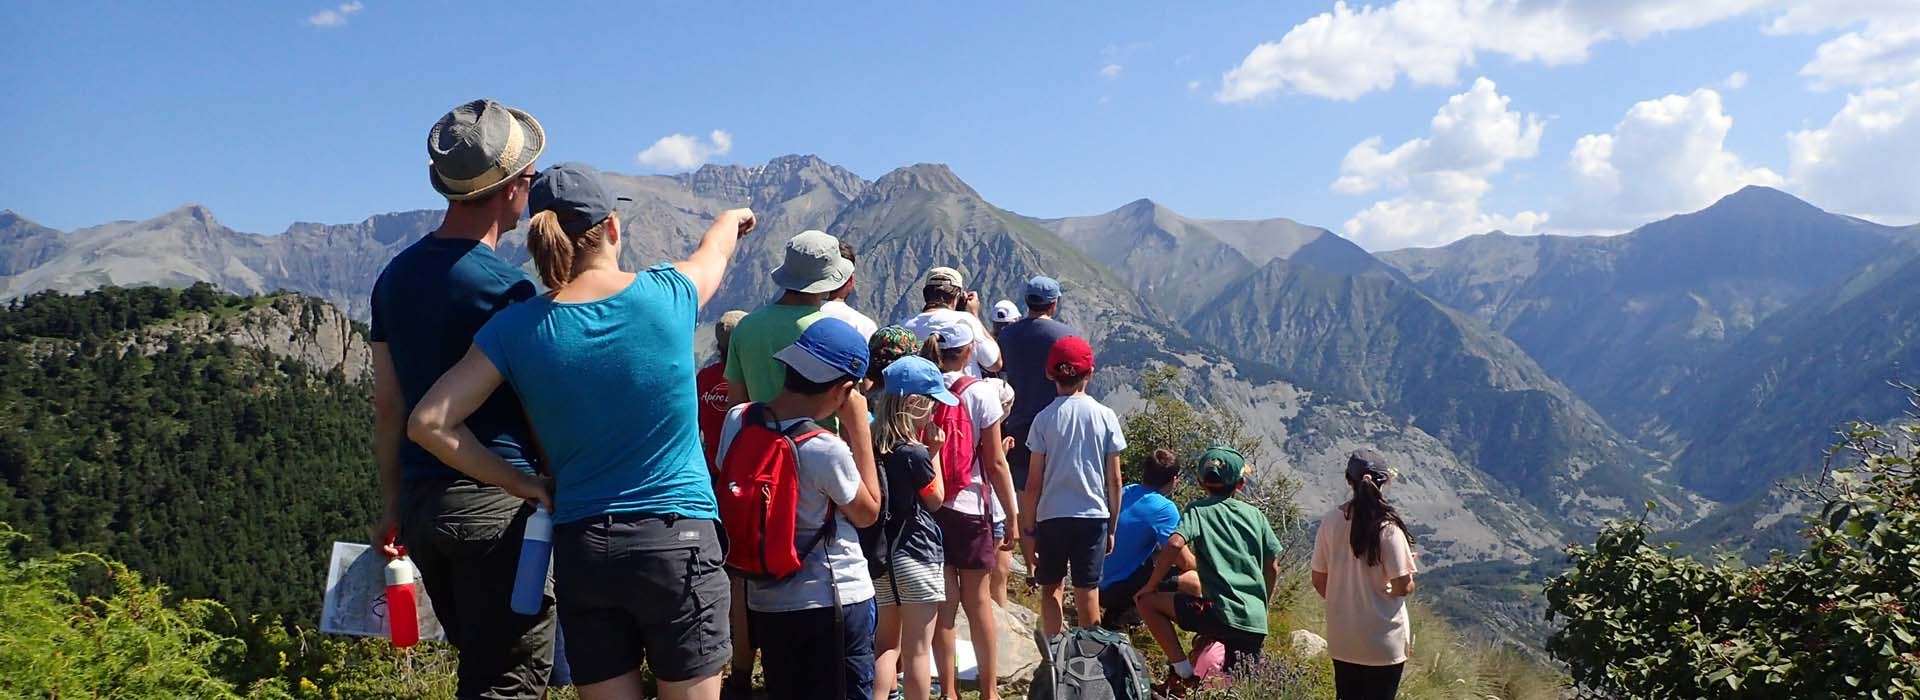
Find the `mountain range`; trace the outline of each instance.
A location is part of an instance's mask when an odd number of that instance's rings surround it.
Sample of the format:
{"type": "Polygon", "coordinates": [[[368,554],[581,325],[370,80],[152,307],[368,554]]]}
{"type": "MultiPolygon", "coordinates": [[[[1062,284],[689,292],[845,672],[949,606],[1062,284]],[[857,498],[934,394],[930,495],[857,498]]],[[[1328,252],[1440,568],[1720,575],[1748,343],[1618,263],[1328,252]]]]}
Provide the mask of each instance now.
{"type": "MultiPolygon", "coordinates": [[[[757,306],[778,292],[768,278],[786,238],[806,228],[833,232],[860,253],[853,304],[883,322],[918,311],[918,280],[933,265],[953,265],[987,298],[1013,298],[1027,276],[1046,273],[1060,279],[1066,292],[1060,315],[1094,340],[1103,365],[1094,390],[1121,411],[1140,405],[1134,382],[1151,365],[1177,366],[1190,397],[1235,411],[1270,447],[1264,470],[1298,479],[1309,515],[1342,499],[1341,456],[1359,445],[1375,446],[1399,463],[1403,477],[1394,490],[1433,565],[1496,561],[1528,563],[1605,518],[1647,516],[1664,525],[1724,532],[1727,517],[1759,518],[1775,480],[1816,471],[1831,430],[1848,420],[1897,418],[1906,407],[1884,384],[1920,358],[1920,227],[1893,228],[1828,212],[1776,190],[1750,186],[1706,208],[1609,237],[1478,235],[1442,247],[1371,253],[1330,231],[1286,219],[1222,220],[1188,217],[1145,198],[1097,215],[1043,219],[994,206],[946,166],[918,163],[869,180],[814,156],[783,156],[761,166],[711,165],[677,176],[611,176],[614,190],[634,200],[623,209],[623,263],[635,267],[685,256],[714,214],[737,205],[754,208],[761,228],[743,244],[726,284],[702,315],[757,306]]],[[[323,298],[355,318],[367,318],[367,293],[385,260],[438,225],[438,210],[382,214],[343,226],[300,223],[275,236],[235,232],[191,204],[150,219],[60,232],[0,210],[0,297],[111,285],[182,285],[206,280],[232,292],[295,291],[323,298]]],[[[520,264],[528,259],[516,232],[502,241],[501,254],[520,264]]]]}

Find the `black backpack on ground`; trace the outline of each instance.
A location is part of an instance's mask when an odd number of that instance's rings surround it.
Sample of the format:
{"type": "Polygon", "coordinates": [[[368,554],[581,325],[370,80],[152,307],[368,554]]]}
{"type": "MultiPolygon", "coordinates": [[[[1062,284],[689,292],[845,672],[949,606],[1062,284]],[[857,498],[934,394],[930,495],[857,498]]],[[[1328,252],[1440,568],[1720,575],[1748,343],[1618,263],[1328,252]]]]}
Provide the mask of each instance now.
{"type": "Polygon", "coordinates": [[[1151,695],[1151,682],[1144,658],[1122,633],[1097,627],[1069,629],[1049,641],[1037,627],[1035,636],[1043,661],[1036,671],[1028,695],[1029,700],[1148,700],[1151,695]]]}

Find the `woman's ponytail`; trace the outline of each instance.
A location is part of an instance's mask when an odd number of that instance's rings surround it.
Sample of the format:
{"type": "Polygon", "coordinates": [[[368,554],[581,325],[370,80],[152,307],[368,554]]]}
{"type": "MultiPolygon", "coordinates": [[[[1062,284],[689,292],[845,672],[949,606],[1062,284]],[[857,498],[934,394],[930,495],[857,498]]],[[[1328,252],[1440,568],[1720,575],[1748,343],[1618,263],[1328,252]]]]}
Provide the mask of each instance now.
{"type": "Polygon", "coordinates": [[[577,263],[583,254],[597,250],[603,239],[607,221],[602,221],[577,236],[569,236],[560,224],[557,214],[551,210],[542,210],[534,214],[529,221],[527,246],[543,284],[550,290],[558,290],[575,279],[580,274],[577,263]]]}
{"type": "Polygon", "coordinates": [[[918,354],[925,359],[933,363],[938,367],[941,365],[941,351],[939,345],[939,333],[929,333],[918,354]]]}
{"type": "Polygon", "coordinates": [[[1356,557],[1363,559],[1368,566],[1378,565],[1380,561],[1381,537],[1384,528],[1389,522],[1406,534],[1406,527],[1400,515],[1385,499],[1378,477],[1371,473],[1365,473],[1356,477],[1351,475],[1347,478],[1354,494],[1349,506],[1350,530],[1350,545],[1356,557]]]}

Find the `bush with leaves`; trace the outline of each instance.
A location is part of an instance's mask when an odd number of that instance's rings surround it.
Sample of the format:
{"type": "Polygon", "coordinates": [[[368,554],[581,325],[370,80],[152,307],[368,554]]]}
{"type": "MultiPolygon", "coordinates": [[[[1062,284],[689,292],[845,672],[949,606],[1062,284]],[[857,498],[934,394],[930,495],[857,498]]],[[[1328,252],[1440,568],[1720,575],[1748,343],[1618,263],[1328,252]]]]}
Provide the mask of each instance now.
{"type": "Polygon", "coordinates": [[[1802,495],[1825,503],[1805,532],[1808,548],[1795,555],[1776,554],[1767,564],[1748,568],[1732,560],[1704,563],[1675,555],[1673,545],[1653,546],[1643,521],[1606,524],[1594,546],[1569,546],[1572,569],[1547,584],[1550,616],[1565,619],[1565,626],[1550,638],[1547,651],[1567,665],[1576,684],[1601,697],[1920,698],[1920,592],[1920,478],[1914,445],[1920,429],[1910,425],[1892,431],[1856,424],[1829,458],[1847,462],[1802,495]]]}
{"type": "Polygon", "coordinates": [[[1299,483],[1273,469],[1261,469],[1265,448],[1259,436],[1249,431],[1241,417],[1219,406],[1196,407],[1179,392],[1184,377],[1178,368],[1160,364],[1142,372],[1139,388],[1145,404],[1125,416],[1123,430],[1129,446],[1122,454],[1123,477],[1130,483],[1140,481],[1142,460],[1159,448],[1173,451],[1183,461],[1183,477],[1171,497],[1175,503],[1185,505],[1205,496],[1194,479],[1197,458],[1209,447],[1223,445],[1236,449],[1257,472],[1238,495],[1265,513],[1279,536],[1290,564],[1305,554],[1305,526],[1296,502],[1299,483]]]}

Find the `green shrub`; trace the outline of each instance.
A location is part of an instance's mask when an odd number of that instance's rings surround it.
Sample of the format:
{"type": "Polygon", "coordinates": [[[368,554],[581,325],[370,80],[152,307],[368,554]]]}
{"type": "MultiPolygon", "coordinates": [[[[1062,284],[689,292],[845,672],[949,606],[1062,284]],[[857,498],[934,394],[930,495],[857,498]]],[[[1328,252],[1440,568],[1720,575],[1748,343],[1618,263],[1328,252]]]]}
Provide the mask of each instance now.
{"type": "Polygon", "coordinates": [[[1810,496],[1825,502],[1804,533],[1808,547],[1797,555],[1776,554],[1767,564],[1748,568],[1730,560],[1709,564],[1674,555],[1672,545],[1654,546],[1643,522],[1615,522],[1604,526],[1595,545],[1568,547],[1572,568],[1546,585],[1551,616],[1565,619],[1565,626],[1549,639],[1548,652],[1568,665],[1576,683],[1597,695],[1629,697],[1920,698],[1920,623],[1911,607],[1920,604],[1920,487],[1913,446],[1920,429],[1909,426],[1892,433],[1857,424],[1832,454],[1849,460],[1848,467],[1831,471],[1810,496]]]}

